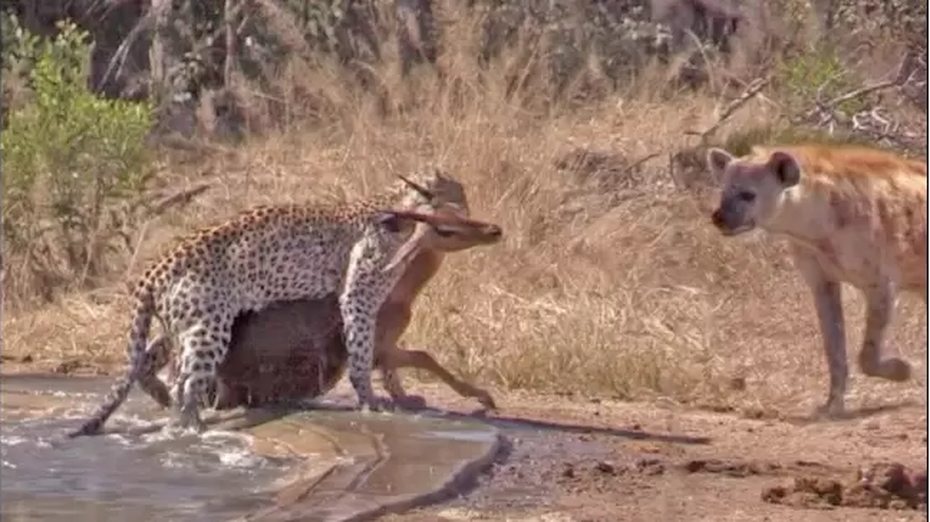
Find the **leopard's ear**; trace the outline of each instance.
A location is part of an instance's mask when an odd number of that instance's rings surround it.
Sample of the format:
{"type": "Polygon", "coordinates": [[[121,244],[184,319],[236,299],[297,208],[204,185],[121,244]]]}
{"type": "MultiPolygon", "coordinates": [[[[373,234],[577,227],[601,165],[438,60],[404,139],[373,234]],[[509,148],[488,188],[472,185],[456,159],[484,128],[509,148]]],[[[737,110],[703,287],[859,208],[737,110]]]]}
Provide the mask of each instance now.
{"type": "Polygon", "coordinates": [[[398,233],[401,229],[401,218],[396,214],[392,212],[381,212],[376,216],[375,220],[377,224],[392,233],[398,233]]]}

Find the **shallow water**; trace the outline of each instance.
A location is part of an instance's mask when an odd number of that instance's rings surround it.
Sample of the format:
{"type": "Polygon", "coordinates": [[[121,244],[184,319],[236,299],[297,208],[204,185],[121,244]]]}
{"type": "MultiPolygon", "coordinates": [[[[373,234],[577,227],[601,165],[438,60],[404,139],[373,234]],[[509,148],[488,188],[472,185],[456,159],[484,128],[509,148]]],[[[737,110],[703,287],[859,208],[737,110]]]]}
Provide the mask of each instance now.
{"type": "MultiPolygon", "coordinates": [[[[293,465],[293,461],[258,456],[249,450],[247,435],[236,432],[213,430],[202,435],[168,435],[160,430],[145,434],[114,434],[61,441],[61,434],[77,425],[101,397],[100,383],[89,384],[73,381],[15,379],[15,390],[10,392],[8,382],[3,383],[7,399],[14,392],[22,399],[35,400],[28,413],[4,406],[0,434],[0,482],[0,519],[5,521],[142,520],[203,521],[226,520],[264,506],[269,496],[260,494],[293,465]],[[39,395],[38,390],[60,389],[65,393],[39,395]],[[41,400],[48,398],[49,406],[43,410],[41,400]],[[30,393],[36,397],[21,397],[30,393]]],[[[147,399],[134,392],[134,398],[107,423],[111,427],[146,426],[146,418],[163,417],[166,413],[146,404],[147,399]]]]}
{"type": "Polygon", "coordinates": [[[449,418],[440,412],[417,414],[366,414],[353,411],[349,397],[316,400],[309,411],[261,409],[233,412],[231,416],[204,411],[209,428],[202,434],[168,434],[161,429],[170,414],[137,390],[107,423],[105,435],[64,439],[62,435],[78,426],[109,389],[110,380],[41,376],[0,377],[0,462],[0,520],[84,521],[211,521],[238,519],[338,521],[376,514],[390,507],[401,510],[455,489],[455,484],[490,464],[500,444],[497,430],[479,421],[449,418]]]}

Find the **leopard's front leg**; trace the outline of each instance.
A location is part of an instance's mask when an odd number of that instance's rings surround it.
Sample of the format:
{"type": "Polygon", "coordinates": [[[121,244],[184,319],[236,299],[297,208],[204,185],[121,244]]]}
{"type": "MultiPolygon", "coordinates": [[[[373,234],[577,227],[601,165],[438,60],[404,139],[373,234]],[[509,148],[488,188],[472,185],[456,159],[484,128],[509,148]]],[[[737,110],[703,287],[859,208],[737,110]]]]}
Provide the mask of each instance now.
{"type": "Polygon", "coordinates": [[[384,238],[373,236],[359,241],[352,250],[343,288],[339,298],[339,306],[343,321],[345,344],[348,355],[349,379],[357,395],[357,407],[363,411],[370,410],[380,411],[390,404],[375,396],[370,382],[374,359],[377,319],[379,310],[405,267],[401,266],[386,272],[381,269],[386,259],[381,247],[385,243],[384,238]]]}

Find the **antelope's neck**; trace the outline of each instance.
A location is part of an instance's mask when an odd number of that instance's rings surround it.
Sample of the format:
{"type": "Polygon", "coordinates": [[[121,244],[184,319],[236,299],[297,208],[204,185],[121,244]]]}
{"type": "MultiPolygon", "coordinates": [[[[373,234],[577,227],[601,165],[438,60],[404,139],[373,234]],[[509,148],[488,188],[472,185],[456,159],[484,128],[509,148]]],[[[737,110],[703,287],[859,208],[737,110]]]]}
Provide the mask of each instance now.
{"type": "Polygon", "coordinates": [[[441,265],[444,255],[436,251],[423,250],[410,262],[388,299],[391,302],[403,302],[412,303],[429,281],[438,271],[441,265]]]}

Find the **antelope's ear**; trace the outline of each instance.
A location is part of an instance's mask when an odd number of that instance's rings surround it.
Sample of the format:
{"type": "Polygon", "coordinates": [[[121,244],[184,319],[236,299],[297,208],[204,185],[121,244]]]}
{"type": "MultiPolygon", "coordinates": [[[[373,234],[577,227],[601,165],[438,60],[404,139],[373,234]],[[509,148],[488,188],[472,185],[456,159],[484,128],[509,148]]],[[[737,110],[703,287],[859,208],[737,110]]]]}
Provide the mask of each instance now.
{"type": "Polygon", "coordinates": [[[771,154],[767,164],[770,170],[785,188],[791,187],[796,185],[800,182],[801,174],[801,167],[799,162],[792,154],[782,151],[776,151],[771,154]]]}
{"type": "Polygon", "coordinates": [[[435,199],[436,195],[431,191],[419,183],[415,182],[408,178],[398,174],[397,177],[405,184],[410,188],[417,192],[428,201],[432,201],[435,199]]]}
{"type": "Polygon", "coordinates": [[[730,153],[723,149],[714,147],[709,149],[707,153],[707,166],[716,181],[721,182],[723,178],[723,174],[726,168],[735,158],[730,153]]]}

